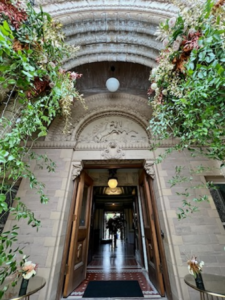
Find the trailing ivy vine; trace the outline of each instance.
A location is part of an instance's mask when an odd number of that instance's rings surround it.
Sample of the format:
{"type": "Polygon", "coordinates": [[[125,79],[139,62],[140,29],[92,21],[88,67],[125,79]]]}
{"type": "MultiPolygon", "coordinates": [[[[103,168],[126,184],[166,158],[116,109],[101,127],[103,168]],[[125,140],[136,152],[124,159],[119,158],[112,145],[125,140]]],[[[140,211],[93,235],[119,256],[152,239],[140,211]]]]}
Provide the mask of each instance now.
{"type": "MultiPolygon", "coordinates": [[[[42,11],[36,12],[31,4],[15,0],[0,0],[0,130],[0,218],[10,211],[16,220],[27,219],[27,223],[38,229],[40,222],[29,208],[17,197],[7,202],[6,198],[22,178],[27,178],[30,183],[30,188],[35,189],[40,196],[40,200],[43,204],[48,202],[48,198],[44,192],[44,184],[38,181],[30,166],[31,162],[35,161],[40,168],[47,168],[48,172],[53,172],[55,168],[54,162],[44,155],[38,155],[32,151],[32,145],[36,139],[46,135],[50,124],[57,114],[61,114],[65,121],[64,132],[70,130],[70,113],[74,100],[80,100],[84,105],[84,100],[75,87],[75,82],[81,75],[74,72],[67,72],[61,68],[64,56],[74,56],[79,48],[64,44],[64,37],[61,31],[61,24],[53,21],[49,14],[42,11]]],[[[12,282],[8,282],[0,292],[0,300],[10,284],[15,285],[21,273],[19,271],[24,258],[19,261],[18,253],[22,255],[25,250],[19,248],[15,249],[14,243],[16,242],[19,228],[16,224],[10,231],[4,232],[0,235],[0,286],[5,281],[6,277],[13,273],[15,277],[12,282]]]]}
{"type": "Polygon", "coordinates": [[[180,9],[179,17],[174,17],[161,24],[157,33],[159,39],[163,41],[165,48],[161,53],[158,59],[159,65],[152,70],[150,77],[151,82],[151,86],[148,92],[150,104],[152,105],[154,117],[151,119],[149,128],[154,136],[158,139],[179,138],[174,149],[179,150],[187,149],[192,152],[197,152],[207,157],[221,161],[221,165],[224,165],[225,153],[225,48],[225,1],[219,1],[215,4],[213,0],[207,0],[205,3],[193,1],[187,1],[187,7],[177,1],[176,3],[180,9]]]}
{"type": "MultiPolygon", "coordinates": [[[[156,163],[162,162],[165,157],[174,151],[189,150],[192,156],[202,155],[220,162],[221,167],[225,166],[225,51],[225,0],[208,0],[204,2],[191,0],[184,2],[173,0],[174,4],[180,9],[177,17],[173,17],[160,25],[156,34],[163,43],[164,47],[158,59],[158,66],[151,71],[150,77],[151,85],[148,92],[150,104],[153,110],[153,117],[150,121],[149,128],[156,141],[154,147],[158,147],[161,140],[175,138],[176,144],[167,150],[156,159],[156,163]]],[[[183,218],[191,212],[197,211],[197,207],[192,205],[185,199],[191,195],[186,189],[182,195],[186,197],[183,201],[183,207],[179,208],[178,217],[183,218]]],[[[176,170],[176,181],[174,178],[174,184],[187,177],[183,176],[181,170],[176,170]]],[[[207,196],[200,199],[193,199],[195,203],[208,200],[207,196]]]]}

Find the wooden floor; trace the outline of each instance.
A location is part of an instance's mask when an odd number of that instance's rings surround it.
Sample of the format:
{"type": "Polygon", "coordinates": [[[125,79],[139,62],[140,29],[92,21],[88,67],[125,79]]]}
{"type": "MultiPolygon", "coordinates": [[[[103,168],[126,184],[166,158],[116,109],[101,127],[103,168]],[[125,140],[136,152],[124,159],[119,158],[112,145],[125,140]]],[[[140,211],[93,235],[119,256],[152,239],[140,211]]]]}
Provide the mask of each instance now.
{"type": "MultiPolygon", "coordinates": [[[[165,298],[161,298],[156,290],[149,280],[147,274],[143,268],[137,262],[135,258],[134,251],[134,246],[123,241],[117,239],[117,247],[113,247],[113,245],[109,244],[105,244],[100,246],[95,253],[92,258],[92,260],[88,266],[86,279],[80,285],[67,299],[69,300],[76,299],[85,299],[82,296],[89,282],[89,281],[100,280],[136,280],[138,281],[143,294],[145,298],[152,299],[167,299],[165,298]]],[[[134,300],[139,298],[131,298],[134,300]]],[[[105,298],[99,298],[102,300],[105,298]]],[[[119,300],[118,297],[115,299],[119,300]]],[[[90,300],[92,298],[87,298],[90,300]]]]}

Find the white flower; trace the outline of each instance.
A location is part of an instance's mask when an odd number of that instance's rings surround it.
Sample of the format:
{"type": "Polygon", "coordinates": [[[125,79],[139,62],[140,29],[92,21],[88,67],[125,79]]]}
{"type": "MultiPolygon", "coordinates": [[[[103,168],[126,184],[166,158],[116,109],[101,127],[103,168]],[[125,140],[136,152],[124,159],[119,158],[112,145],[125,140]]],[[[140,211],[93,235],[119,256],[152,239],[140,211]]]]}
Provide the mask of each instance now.
{"type": "Polygon", "coordinates": [[[188,13],[189,9],[189,7],[185,7],[182,12],[182,14],[184,14],[188,13]]]}
{"type": "Polygon", "coordinates": [[[168,46],[169,42],[168,38],[165,38],[163,41],[163,46],[166,48],[168,46]]]}
{"type": "Polygon", "coordinates": [[[40,63],[47,63],[48,61],[48,60],[47,56],[43,55],[41,58],[40,63]]]}
{"type": "Polygon", "coordinates": [[[193,35],[196,31],[194,28],[190,28],[188,32],[189,35],[193,35]]]}
{"type": "Polygon", "coordinates": [[[204,266],[204,261],[201,261],[199,264],[199,266],[202,270],[203,264],[204,266]]]}
{"type": "Polygon", "coordinates": [[[182,38],[181,36],[177,36],[176,41],[179,43],[181,43],[183,39],[182,38]]]}
{"type": "Polygon", "coordinates": [[[55,68],[56,67],[55,63],[51,62],[50,61],[48,65],[52,68],[55,68]]]}
{"type": "Polygon", "coordinates": [[[153,68],[151,72],[152,77],[153,76],[156,75],[156,74],[158,70],[158,68],[153,68]]]}
{"type": "Polygon", "coordinates": [[[180,47],[180,43],[176,41],[175,40],[172,47],[174,51],[178,51],[180,47]]]}
{"type": "Polygon", "coordinates": [[[168,95],[166,94],[168,93],[166,89],[162,91],[163,96],[164,95],[168,95]]]}
{"type": "Polygon", "coordinates": [[[168,24],[170,28],[173,28],[175,26],[176,22],[176,17],[173,17],[169,19],[168,24]]]}
{"type": "Polygon", "coordinates": [[[157,83],[152,83],[151,85],[151,89],[154,90],[156,90],[158,88],[157,83]]]}
{"type": "Polygon", "coordinates": [[[49,84],[50,88],[52,88],[56,85],[55,84],[54,82],[50,82],[49,84]]]}

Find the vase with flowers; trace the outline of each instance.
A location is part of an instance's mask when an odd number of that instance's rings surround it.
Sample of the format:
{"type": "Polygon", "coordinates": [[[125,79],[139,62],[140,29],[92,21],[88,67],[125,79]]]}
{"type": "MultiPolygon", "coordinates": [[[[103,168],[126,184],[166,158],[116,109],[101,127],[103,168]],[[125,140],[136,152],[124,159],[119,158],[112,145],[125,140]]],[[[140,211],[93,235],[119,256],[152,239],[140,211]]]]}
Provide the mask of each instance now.
{"type": "Polygon", "coordinates": [[[198,258],[194,256],[189,260],[187,261],[189,272],[190,274],[194,276],[197,288],[204,290],[205,289],[201,273],[202,272],[202,268],[204,264],[204,262],[202,261],[198,262],[197,259],[198,258]]]}
{"type": "Polygon", "coordinates": [[[21,274],[23,278],[22,279],[21,285],[19,293],[19,296],[22,296],[26,294],[26,291],[28,286],[29,280],[30,278],[35,276],[36,274],[37,265],[33,263],[31,262],[33,261],[27,261],[27,256],[24,256],[22,261],[21,263],[21,267],[18,271],[19,275],[21,274]]]}

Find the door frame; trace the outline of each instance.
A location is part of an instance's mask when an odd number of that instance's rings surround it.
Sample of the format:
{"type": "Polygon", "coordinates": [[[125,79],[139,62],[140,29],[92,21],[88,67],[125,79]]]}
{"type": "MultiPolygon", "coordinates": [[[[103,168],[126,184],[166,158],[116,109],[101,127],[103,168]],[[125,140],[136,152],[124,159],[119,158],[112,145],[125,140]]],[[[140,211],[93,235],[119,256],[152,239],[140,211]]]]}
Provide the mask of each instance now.
{"type": "MultiPolygon", "coordinates": [[[[59,300],[62,295],[63,287],[66,268],[66,263],[67,259],[70,240],[71,230],[71,226],[73,219],[73,209],[75,206],[75,198],[77,192],[78,182],[77,176],[74,180],[74,185],[73,196],[71,200],[70,211],[67,226],[66,234],[60,272],[57,293],[59,300]]],[[[152,184],[153,200],[154,204],[153,204],[156,215],[157,231],[157,237],[159,244],[159,252],[162,262],[162,266],[164,282],[165,289],[168,300],[172,300],[172,294],[167,265],[165,253],[161,232],[157,205],[154,193],[153,185],[152,184]]],[[[89,163],[90,161],[81,160],[80,163],[81,167],[76,175],[79,176],[81,170],[98,169],[130,169],[138,168],[141,172],[144,168],[145,159],[143,159],[141,164],[140,161],[131,163],[126,163],[126,160],[122,160],[121,162],[106,161],[103,163],[93,165],[89,163]]],[[[138,185],[137,187],[138,193],[138,204],[141,205],[140,200],[141,202],[138,185]]],[[[140,223],[141,221],[140,227],[143,226],[143,219],[140,218],[140,223]]],[[[149,174],[153,181],[154,177],[149,174]]],[[[144,246],[143,244],[143,252],[144,250],[144,246]]],[[[90,221],[89,224],[90,227],[90,221]]]]}

